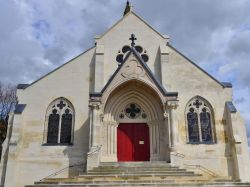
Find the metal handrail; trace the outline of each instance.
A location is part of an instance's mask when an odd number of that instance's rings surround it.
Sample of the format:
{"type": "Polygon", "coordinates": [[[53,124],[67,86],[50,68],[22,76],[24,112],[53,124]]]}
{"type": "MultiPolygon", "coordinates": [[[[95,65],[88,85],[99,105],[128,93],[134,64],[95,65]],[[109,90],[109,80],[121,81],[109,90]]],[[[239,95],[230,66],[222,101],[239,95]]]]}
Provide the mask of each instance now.
{"type": "Polygon", "coordinates": [[[100,150],[102,146],[100,146],[102,145],[98,146],[93,150],[87,153],[87,156],[90,156],[100,151],[100,150]]]}
{"type": "Polygon", "coordinates": [[[84,162],[83,162],[79,164],[70,165],[58,171],[47,176],[40,180],[38,181],[44,181],[46,179],[56,176],[61,173],[65,170],[69,168],[71,168],[77,166],[84,166],[84,162]]]}
{"type": "Polygon", "coordinates": [[[176,152],[172,152],[177,156],[183,158],[185,157],[185,155],[181,153],[176,152]]]}
{"type": "Polygon", "coordinates": [[[201,170],[201,171],[205,172],[214,177],[217,177],[218,175],[212,171],[201,165],[197,165],[187,164],[182,164],[188,166],[189,166],[193,167],[192,166],[196,168],[201,170]]]}
{"type": "MultiPolygon", "coordinates": [[[[42,181],[51,177],[53,177],[61,173],[67,169],[70,168],[77,166],[84,166],[84,162],[83,162],[79,164],[70,165],[58,171],[47,176],[40,180],[41,181],[42,181]]],[[[102,146],[97,146],[96,149],[92,150],[92,151],[87,153],[87,156],[93,155],[94,154],[99,151],[100,151],[101,147],[102,146]]]]}

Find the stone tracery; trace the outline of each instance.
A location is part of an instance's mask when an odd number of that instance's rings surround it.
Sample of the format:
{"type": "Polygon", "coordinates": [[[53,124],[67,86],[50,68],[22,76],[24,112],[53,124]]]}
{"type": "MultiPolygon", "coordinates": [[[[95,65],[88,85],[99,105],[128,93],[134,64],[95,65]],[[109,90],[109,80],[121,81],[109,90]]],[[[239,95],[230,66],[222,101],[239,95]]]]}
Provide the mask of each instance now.
{"type": "Polygon", "coordinates": [[[71,144],[73,140],[73,133],[74,113],[73,107],[72,105],[67,99],[63,98],[58,98],[49,105],[46,115],[45,128],[45,133],[44,137],[45,137],[44,143],[49,144],[71,144]]]}
{"type": "Polygon", "coordinates": [[[190,101],[189,102],[187,106],[188,106],[186,110],[187,129],[187,134],[188,142],[191,143],[211,143],[214,141],[213,132],[213,126],[212,109],[211,105],[204,99],[198,96],[197,96],[190,101]]]}

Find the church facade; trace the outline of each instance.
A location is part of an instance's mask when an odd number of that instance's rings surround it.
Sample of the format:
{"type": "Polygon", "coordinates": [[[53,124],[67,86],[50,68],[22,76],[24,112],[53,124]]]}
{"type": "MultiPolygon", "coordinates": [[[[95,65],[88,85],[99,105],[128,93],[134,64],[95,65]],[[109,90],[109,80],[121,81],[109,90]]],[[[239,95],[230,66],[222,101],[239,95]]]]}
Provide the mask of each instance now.
{"type": "Polygon", "coordinates": [[[128,11],[126,15],[102,35],[95,38],[95,46],[55,70],[29,85],[23,84],[18,86],[18,97],[19,103],[11,120],[7,138],[4,144],[1,166],[1,184],[6,187],[21,186],[33,183],[53,174],[62,177],[68,177],[78,175],[81,171],[90,169],[97,166],[102,162],[114,162],[139,161],[143,162],[164,161],[185,168],[201,168],[214,174],[244,181],[250,181],[250,165],[245,123],[234,106],[232,100],[232,84],[218,81],[177,50],[170,44],[169,37],[158,32],[132,11],[128,11]]]}

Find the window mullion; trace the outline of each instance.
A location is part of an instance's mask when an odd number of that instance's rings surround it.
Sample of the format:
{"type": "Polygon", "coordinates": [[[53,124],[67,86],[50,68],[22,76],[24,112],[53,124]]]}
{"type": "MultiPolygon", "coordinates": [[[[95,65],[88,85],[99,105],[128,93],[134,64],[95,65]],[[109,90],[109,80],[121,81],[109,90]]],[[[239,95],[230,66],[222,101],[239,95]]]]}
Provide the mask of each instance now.
{"type": "Polygon", "coordinates": [[[197,112],[198,116],[198,123],[199,135],[199,139],[201,143],[202,141],[202,137],[201,128],[200,115],[200,111],[198,108],[198,114],[197,112]]]}
{"type": "Polygon", "coordinates": [[[62,114],[62,109],[60,112],[59,124],[58,135],[58,144],[60,144],[61,130],[62,114]]]}

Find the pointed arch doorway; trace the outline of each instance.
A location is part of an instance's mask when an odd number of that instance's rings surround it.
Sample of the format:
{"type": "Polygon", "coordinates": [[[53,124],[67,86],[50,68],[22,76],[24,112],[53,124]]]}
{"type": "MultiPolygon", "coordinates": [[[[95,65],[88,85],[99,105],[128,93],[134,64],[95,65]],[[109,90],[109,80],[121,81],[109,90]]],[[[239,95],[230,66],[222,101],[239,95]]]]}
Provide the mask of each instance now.
{"type": "Polygon", "coordinates": [[[167,125],[163,119],[164,107],[163,103],[161,99],[154,89],[152,89],[149,85],[137,80],[131,80],[115,88],[109,95],[105,103],[103,123],[103,139],[102,156],[101,161],[155,161],[166,160],[167,151],[166,147],[168,143],[168,138],[167,125]]]}
{"type": "Polygon", "coordinates": [[[147,124],[145,123],[120,123],[117,129],[117,157],[118,161],[149,161],[150,159],[150,153],[149,132],[149,128],[147,124]]]}

